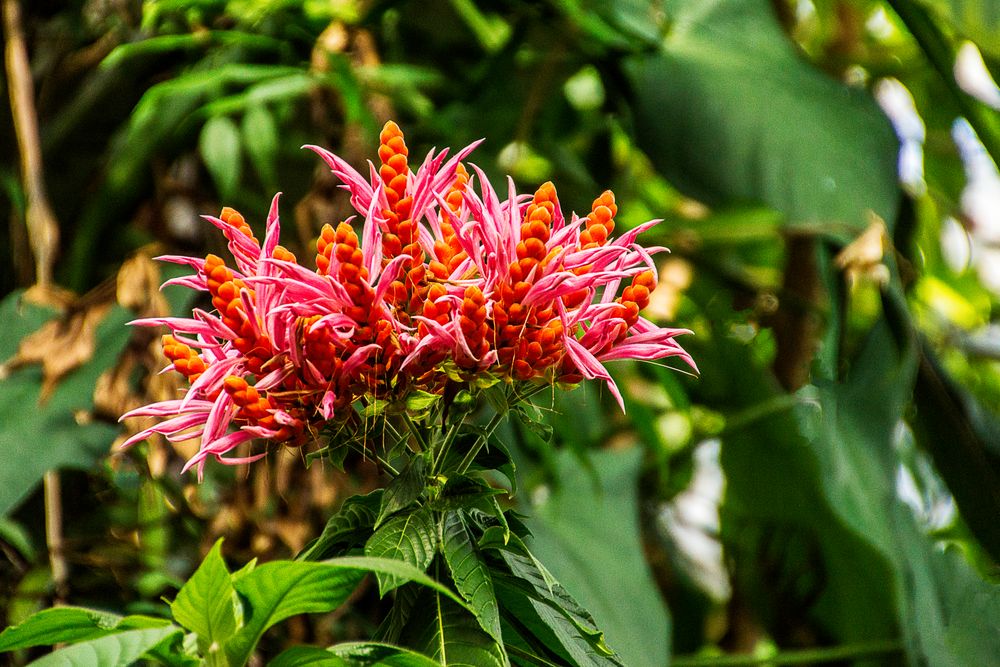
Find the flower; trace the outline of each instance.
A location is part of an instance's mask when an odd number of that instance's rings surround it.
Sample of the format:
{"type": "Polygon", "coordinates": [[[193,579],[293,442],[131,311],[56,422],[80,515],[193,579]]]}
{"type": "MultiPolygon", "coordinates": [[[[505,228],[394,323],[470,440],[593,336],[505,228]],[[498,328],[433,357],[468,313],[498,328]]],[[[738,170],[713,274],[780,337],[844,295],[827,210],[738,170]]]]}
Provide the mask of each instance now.
{"type": "Polygon", "coordinates": [[[430,152],[414,173],[402,131],[390,121],[380,133],[379,166],[369,163],[368,179],[326,149],[310,146],[341,180],[360,219],[360,237],[349,219],[322,229],[316,244],[315,271],[303,265],[281,245],[277,195],[266,218],[264,243],[258,241],[243,216],[229,207],[208,220],[224,233],[234,264],[212,254],[203,259],[169,255],[159,259],[191,266],[195,273],[168,282],[208,293],[214,310],[194,309],[190,317],[141,319],[132,324],[168,327],[162,347],[172,369],[190,382],[184,397],[135,409],[123,417],[150,416],[166,418],[126,440],[125,447],[158,433],[172,440],[200,437],[202,447],[186,466],[202,472],[206,459],[238,464],[265,456],[232,457],[235,447],[257,438],[288,446],[302,446],[322,425],[351,417],[356,401],[402,401],[413,390],[442,394],[448,384],[490,377],[509,381],[577,383],[585,379],[603,379],[621,404],[622,398],[604,364],[616,359],[652,360],[675,356],[696,367],[674,338],[688,331],[661,327],[639,316],[657,282],[652,255],[663,248],[646,248],[636,242],[637,235],[659,222],[654,220],[613,238],[617,205],[610,190],[598,196],[586,217],[564,216],[553,183],[544,183],[530,196],[517,194],[510,178],[503,201],[480,168],[462,163],[477,144],[472,144],[447,160],[448,151],[430,152]]]}

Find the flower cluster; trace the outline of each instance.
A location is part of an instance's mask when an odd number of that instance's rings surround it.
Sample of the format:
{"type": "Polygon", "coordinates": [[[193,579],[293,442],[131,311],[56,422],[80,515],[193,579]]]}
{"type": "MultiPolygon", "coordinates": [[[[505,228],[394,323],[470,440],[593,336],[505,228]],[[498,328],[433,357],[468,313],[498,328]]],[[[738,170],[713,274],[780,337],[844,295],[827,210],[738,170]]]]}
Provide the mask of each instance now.
{"type": "Polygon", "coordinates": [[[610,190],[597,197],[586,217],[564,216],[553,184],[545,183],[532,195],[518,195],[510,178],[503,200],[480,169],[462,164],[476,143],[447,160],[448,151],[431,152],[413,172],[402,132],[392,121],[381,131],[378,167],[371,163],[367,179],[331,152],[309,145],[341,180],[359,217],[360,237],[351,219],[322,228],[316,245],[315,270],[309,269],[279,243],[278,196],[272,204],[261,243],[240,213],[226,207],[219,217],[207,217],[226,237],[233,259],[168,256],[159,259],[192,266],[194,274],[169,281],[208,293],[214,310],[195,309],[190,318],[141,319],[135,324],[168,327],[172,333],[163,337],[163,353],[191,385],[183,397],[146,406],[124,415],[167,417],[130,438],[126,446],[158,433],[176,441],[200,436],[201,449],[187,465],[202,468],[208,457],[233,464],[257,459],[225,456],[242,443],[258,438],[290,446],[302,445],[320,425],[348,416],[357,401],[404,399],[413,389],[440,394],[450,382],[469,382],[487,375],[513,381],[576,383],[586,379],[604,379],[620,402],[621,398],[603,362],[626,358],[648,360],[677,356],[694,366],[690,356],[673,340],[685,330],[659,327],[640,316],[657,281],[651,254],[663,249],[637,245],[635,237],[658,221],[651,221],[614,238],[617,205],[610,190]]]}

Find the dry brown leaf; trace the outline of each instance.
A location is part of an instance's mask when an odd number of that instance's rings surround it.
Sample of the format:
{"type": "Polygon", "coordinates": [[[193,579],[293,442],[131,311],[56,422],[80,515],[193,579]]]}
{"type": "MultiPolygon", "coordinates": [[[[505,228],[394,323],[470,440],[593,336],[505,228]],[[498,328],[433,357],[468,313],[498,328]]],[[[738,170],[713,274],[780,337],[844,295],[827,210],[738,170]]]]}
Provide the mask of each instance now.
{"type": "Polygon", "coordinates": [[[111,303],[98,303],[71,312],[65,317],[51,320],[21,341],[16,355],[5,364],[11,370],[32,364],[41,363],[43,370],[43,380],[40,395],[40,402],[45,402],[62,378],[91,359],[94,351],[95,334],[98,326],[110,309],[111,303]]]}
{"type": "Polygon", "coordinates": [[[890,244],[885,222],[873,212],[868,211],[869,227],[838,254],[834,260],[836,265],[844,271],[849,284],[853,286],[863,279],[869,279],[881,285],[889,281],[889,270],[882,261],[886,250],[890,244]]]}

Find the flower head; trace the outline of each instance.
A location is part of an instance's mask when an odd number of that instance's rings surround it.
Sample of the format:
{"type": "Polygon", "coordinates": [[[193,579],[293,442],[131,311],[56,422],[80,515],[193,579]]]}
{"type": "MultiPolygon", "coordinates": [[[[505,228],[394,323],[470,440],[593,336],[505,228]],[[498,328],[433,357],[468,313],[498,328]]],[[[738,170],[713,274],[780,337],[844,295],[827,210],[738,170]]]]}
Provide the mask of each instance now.
{"type": "Polygon", "coordinates": [[[564,216],[553,183],[544,183],[530,196],[517,194],[510,178],[503,200],[480,169],[462,164],[476,143],[447,160],[448,151],[430,152],[414,173],[402,131],[390,121],[380,134],[379,165],[370,164],[367,179],[329,151],[310,145],[340,179],[360,220],[360,236],[349,220],[323,226],[316,243],[315,270],[302,265],[279,241],[278,196],[272,203],[261,243],[240,213],[225,207],[219,217],[205,217],[226,236],[233,264],[212,254],[203,259],[168,255],[159,259],[192,266],[194,274],[169,281],[208,293],[213,310],[195,309],[190,317],[143,319],[133,324],[170,328],[162,343],[169,366],[190,382],[184,397],[149,405],[124,415],[167,418],[129,438],[126,446],[158,433],[172,440],[200,437],[201,451],[186,464],[201,471],[207,458],[237,464],[261,457],[231,457],[233,449],[255,438],[298,447],[325,423],[348,418],[357,402],[404,400],[412,390],[441,394],[449,384],[488,376],[509,381],[577,383],[584,379],[603,379],[621,403],[621,396],[603,363],[616,359],[661,359],[675,355],[694,367],[692,359],[674,339],[686,330],[659,327],[640,316],[657,281],[652,255],[661,248],[643,248],[635,239],[656,220],[614,238],[617,205],[610,190],[597,197],[586,217],[564,216]]]}

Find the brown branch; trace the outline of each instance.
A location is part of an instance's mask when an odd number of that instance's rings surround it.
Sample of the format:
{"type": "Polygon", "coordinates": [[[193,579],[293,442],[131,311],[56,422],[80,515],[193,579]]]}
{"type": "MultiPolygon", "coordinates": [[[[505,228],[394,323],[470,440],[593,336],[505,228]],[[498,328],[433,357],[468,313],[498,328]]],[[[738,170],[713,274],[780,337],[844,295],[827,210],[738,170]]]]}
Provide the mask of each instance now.
{"type": "Polygon", "coordinates": [[[50,286],[55,258],[59,241],[59,228],[45,192],[44,178],[37,117],[34,100],[34,89],[26,43],[22,27],[21,8],[18,0],[2,0],[2,17],[6,39],[5,62],[14,127],[20,152],[21,174],[26,203],[25,215],[30,245],[34,254],[36,283],[43,288],[50,286]]]}

